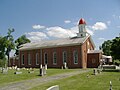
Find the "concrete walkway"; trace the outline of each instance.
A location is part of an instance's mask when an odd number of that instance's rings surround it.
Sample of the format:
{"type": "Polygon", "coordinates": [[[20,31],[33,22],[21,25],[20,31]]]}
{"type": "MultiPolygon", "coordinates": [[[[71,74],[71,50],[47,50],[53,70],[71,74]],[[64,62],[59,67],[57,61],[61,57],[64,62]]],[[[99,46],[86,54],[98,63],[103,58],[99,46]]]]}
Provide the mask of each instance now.
{"type": "Polygon", "coordinates": [[[82,73],[88,72],[91,70],[86,70],[88,69],[84,70],[80,70],[72,72],[60,74],[52,76],[48,76],[48,77],[43,76],[42,78],[38,78],[34,79],[21,81],[13,83],[11,83],[3,87],[0,87],[0,90],[27,90],[42,84],[52,81],[61,79],[69,77],[82,73]]]}

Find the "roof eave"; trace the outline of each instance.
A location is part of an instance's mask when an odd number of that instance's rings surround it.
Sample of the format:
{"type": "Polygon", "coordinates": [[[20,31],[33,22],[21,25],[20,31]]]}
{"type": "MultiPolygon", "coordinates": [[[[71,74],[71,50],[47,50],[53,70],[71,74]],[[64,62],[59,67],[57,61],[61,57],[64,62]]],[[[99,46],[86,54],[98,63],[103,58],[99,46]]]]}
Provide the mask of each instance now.
{"type": "Polygon", "coordinates": [[[59,45],[47,46],[38,47],[30,48],[25,48],[21,49],[23,48],[19,49],[21,51],[28,50],[41,49],[47,48],[51,48],[56,47],[54,48],[59,47],[71,46],[78,45],[82,45],[82,43],[76,43],[72,44],[68,44],[64,45],[59,45]]]}

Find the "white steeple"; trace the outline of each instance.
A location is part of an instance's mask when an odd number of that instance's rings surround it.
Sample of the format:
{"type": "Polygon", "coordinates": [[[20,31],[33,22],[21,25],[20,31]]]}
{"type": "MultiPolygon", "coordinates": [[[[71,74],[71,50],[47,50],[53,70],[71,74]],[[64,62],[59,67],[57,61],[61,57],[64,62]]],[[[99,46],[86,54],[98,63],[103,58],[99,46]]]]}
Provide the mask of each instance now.
{"type": "Polygon", "coordinates": [[[85,37],[87,33],[86,28],[86,23],[84,19],[82,18],[81,18],[78,25],[79,33],[77,33],[77,37],[85,37]]]}

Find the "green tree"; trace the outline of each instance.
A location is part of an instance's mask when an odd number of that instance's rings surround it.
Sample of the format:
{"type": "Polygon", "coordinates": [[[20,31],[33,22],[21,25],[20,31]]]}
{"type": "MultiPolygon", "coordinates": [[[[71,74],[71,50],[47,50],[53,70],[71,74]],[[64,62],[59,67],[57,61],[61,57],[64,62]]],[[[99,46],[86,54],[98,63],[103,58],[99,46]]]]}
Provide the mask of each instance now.
{"type": "Polygon", "coordinates": [[[12,35],[12,32],[14,32],[14,29],[8,29],[7,35],[5,36],[0,36],[0,63],[3,64],[5,64],[6,60],[6,55],[8,58],[8,62],[9,64],[9,59],[10,55],[9,57],[11,50],[15,48],[14,41],[14,39],[12,35]],[[3,63],[3,62],[4,62],[5,63],[3,63]]]}
{"type": "Polygon", "coordinates": [[[7,36],[4,37],[5,39],[4,43],[5,41],[5,46],[6,50],[5,53],[6,54],[8,58],[8,62],[9,64],[9,60],[10,56],[9,56],[12,49],[15,49],[14,39],[12,35],[12,32],[16,31],[12,28],[13,29],[8,29],[8,31],[7,36]]]}
{"type": "Polygon", "coordinates": [[[110,40],[106,40],[108,41],[104,41],[104,43],[102,45],[102,49],[105,55],[109,55],[107,56],[111,55],[111,49],[112,41],[110,40]]]}
{"type": "Polygon", "coordinates": [[[120,37],[116,37],[116,38],[112,40],[111,50],[112,52],[111,53],[114,59],[119,59],[120,61],[120,37]]]}
{"type": "Polygon", "coordinates": [[[16,40],[15,41],[16,46],[16,50],[15,54],[18,55],[19,55],[19,49],[22,44],[28,43],[32,42],[25,36],[27,35],[23,35],[16,40]]]}
{"type": "Polygon", "coordinates": [[[0,38],[0,59],[6,58],[5,57],[5,37],[4,39],[1,35],[0,38]]]}

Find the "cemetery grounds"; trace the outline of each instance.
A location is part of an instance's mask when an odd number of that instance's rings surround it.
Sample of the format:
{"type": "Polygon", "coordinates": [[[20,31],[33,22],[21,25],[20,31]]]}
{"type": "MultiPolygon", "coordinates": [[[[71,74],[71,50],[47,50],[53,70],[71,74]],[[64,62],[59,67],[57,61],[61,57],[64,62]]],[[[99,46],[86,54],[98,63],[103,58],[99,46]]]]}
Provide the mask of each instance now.
{"type": "MultiPolygon", "coordinates": [[[[106,71],[96,75],[93,75],[93,69],[90,69],[88,72],[82,73],[68,77],[57,80],[50,81],[36,86],[30,89],[31,90],[45,90],[51,86],[55,85],[59,85],[60,89],[61,90],[109,90],[110,86],[110,80],[112,83],[112,89],[115,90],[120,90],[120,72],[116,72],[115,70],[113,71],[106,71]]],[[[17,74],[19,75],[14,74],[15,70],[13,69],[9,70],[7,70],[9,71],[5,74],[0,73],[0,87],[3,87],[9,85],[9,83],[16,83],[14,82],[19,83],[21,81],[25,80],[29,80],[37,78],[44,78],[43,77],[39,76],[39,69],[34,69],[34,73],[28,73],[28,70],[24,69],[21,69],[22,74],[17,74]]],[[[48,69],[47,71],[47,75],[43,76],[45,77],[55,76],[59,74],[72,73],[70,72],[74,73],[78,71],[79,70],[83,71],[82,70],[84,69],[48,69]]]]}

